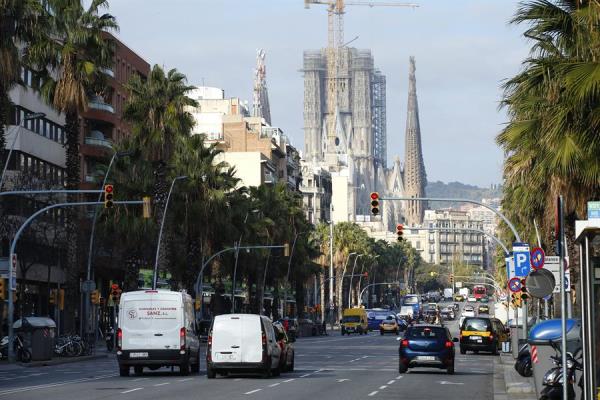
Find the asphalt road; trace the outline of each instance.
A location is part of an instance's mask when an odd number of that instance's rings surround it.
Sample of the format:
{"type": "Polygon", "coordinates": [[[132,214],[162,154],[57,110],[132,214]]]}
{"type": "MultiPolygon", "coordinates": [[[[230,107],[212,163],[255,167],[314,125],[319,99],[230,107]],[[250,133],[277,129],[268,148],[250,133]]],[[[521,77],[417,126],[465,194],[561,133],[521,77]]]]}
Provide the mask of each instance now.
{"type": "MultiPolygon", "coordinates": [[[[248,399],[387,399],[469,399],[476,395],[477,400],[492,399],[493,356],[484,354],[460,356],[457,351],[455,375],[447,375],[444,370],[430,369],[414,369],[403,375],[398,374],[398,343],[395,335],[387,336],[372,333],[368,336],[341,337],[337,333],[327,337],[301,338],[295,343],[296,359],[296,372],[284,373],[278,378],[263,379],[253,375],[233,375],[208,381],[204,372],[186,377],[178,376],[177,368],[172,372],[167,369],[144,372],[143,376],[119,377],[116,361],[111,358],[50,367],[24,368],[0,372],[0,399],[41,400],[99,399],[110,398],[129,400],[144,399],[248,399]]],[[[448,323],[454,335],[457,331],[457,321],[448,323]]]]}

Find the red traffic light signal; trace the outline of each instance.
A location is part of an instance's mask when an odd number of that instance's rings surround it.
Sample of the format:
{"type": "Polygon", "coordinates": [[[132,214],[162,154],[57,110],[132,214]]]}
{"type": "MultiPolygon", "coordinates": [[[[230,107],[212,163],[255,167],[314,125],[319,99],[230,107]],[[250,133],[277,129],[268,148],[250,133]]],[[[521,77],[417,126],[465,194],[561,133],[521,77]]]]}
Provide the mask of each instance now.
{"type": "Polygon", "coordinates": [[[373,192],[370,194],[371,202],[371,211],[373,215],[378,215],[379,213],[379,196],[378,192],[373,192]]]}
{"type": "Polygon", "coordinates": [[[403,240],[403,224],[398,224],[396,228],[397,240],[399,242],[403,240]]]}
{"type": "Polygon", "coordinates": [[[368,278],[368,272],[364,272],[363,275],[365,278],[368,278]]]}
{"type": "Polygon", "coordinates": [[[104,186],[104,204],[105,208],[109,208],[113,207],[114,189],[112,184],[108,184],[104,186]]]}

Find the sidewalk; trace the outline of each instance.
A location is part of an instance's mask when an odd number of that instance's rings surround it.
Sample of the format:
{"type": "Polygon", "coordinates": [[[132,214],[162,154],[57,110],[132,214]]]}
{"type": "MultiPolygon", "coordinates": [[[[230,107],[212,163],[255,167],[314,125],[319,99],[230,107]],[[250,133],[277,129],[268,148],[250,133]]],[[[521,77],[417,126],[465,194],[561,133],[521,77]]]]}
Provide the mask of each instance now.
{"type": "Polygon", "coordinates": [[[114,353],[108,352],[105,343],[99,341],[94,355],[90,355],[75,357],[55,357],[50,360],[40,361],[32,361],[28,363],[22,363],[18,362],[11,364],[6,360],[0,361],[0,372],[16,370],[22,370],[22,368],[26,368],[58,365],[92,360],[99,359],[103,359],[109,357],[115,357],[114,353]]]}
{"type": "Polygon", "coordinates": [[[495,400],[537,400],[533,378],[521,377],[514,368],[514,359],[510,353],[500,353],[502,354],[494,359],[494,367],[493,388],[495,400]]]}

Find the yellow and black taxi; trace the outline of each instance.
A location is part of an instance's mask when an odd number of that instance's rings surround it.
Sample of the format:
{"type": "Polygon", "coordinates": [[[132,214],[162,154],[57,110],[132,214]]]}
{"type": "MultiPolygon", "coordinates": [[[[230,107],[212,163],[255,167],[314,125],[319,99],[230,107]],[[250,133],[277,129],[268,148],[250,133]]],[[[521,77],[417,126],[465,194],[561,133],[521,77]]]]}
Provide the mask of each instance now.
{"type": "Polygon", "coordinates": [[[398,336],[400,329],[400,327],[395,317],[390,315],[390,316],[386,317],[386,319],[382,320],[379,326],[380,334],[383,335],[386,333],[394,333],[398,336]]]}
{"type": "Polygon", "coordinates": [[[498,319],[487,317],[480,316],[476,317],[465,317],[460,326],[460,353],[465,355],[467,351],[472,351],[477,354],[480,351],[486,351],[496,355],[500,349],[501,343],[508,340],[506,331],[503,325],[498,319]]]}
{"type": "Polygon", "coordinates": [[[489,314],[490,310],[490,308],[489,306],[485,304],[480,304],[478,308],[478,315],[487,314],[489,314]]]}

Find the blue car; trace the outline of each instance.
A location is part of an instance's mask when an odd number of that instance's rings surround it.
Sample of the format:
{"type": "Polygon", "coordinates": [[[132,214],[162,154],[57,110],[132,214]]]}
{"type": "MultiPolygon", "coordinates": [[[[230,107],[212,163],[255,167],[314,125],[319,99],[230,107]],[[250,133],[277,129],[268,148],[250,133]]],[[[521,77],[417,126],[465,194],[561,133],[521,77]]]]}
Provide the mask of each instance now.
{"type": "Polygon", "coordinates": [[[458,342],[458,338],[452,338],[447,328],[439,325],[414,325],[407,328],[404,338],[400,339],[399,356],[399,373],[405,373],[409,368],[424,367],[446,369],[448,374],[454,374],[455,348],[454,342],[458,342]]]}

